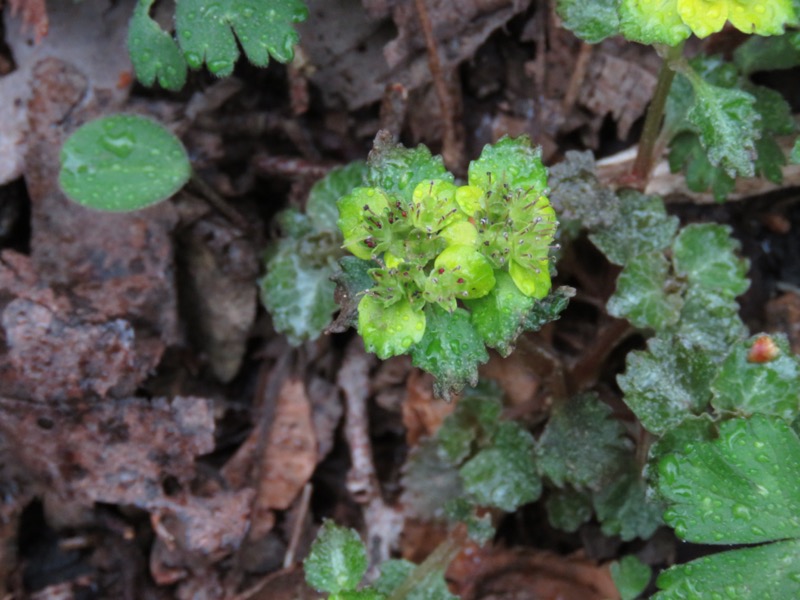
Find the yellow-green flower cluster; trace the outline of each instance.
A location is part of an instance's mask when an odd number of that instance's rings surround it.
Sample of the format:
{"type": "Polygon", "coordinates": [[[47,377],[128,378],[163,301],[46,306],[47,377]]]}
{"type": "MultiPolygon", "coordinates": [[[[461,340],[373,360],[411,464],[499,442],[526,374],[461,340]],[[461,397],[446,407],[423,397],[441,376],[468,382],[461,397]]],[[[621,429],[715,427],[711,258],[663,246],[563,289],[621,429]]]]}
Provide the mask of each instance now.
{"type": "Polygon", "coordinates": [[[458,186],[447,179],[426,179],[416,184],[409,201],[401,195],[376,187],[359,187],[338,201],[339,226],[344,236],[344,246],[358,258],[375,261],[378,266],[368,271],[375,284],[360,300],[358,329],[368,348],[383,358],[405,352],[422,338],[426,327],[425,306],[436,305],[452,314],[462,301],[484,298],[494,289],[499,272],[507,271],[520,294],[527,298],[541,299],[550,291],[549,253],[557,225],[554,212],[546,196],[546,171],[537,152],[527,139],[515,140],[506,137],[493,147],[487,147],[482,157],[471,165],[468,185],[458,186]]]}
{"type": "Polygon", "coordinates": [[[621,31],[627,38],[644,43],[662,43],[674,45],[694,34],[702,38],[721,30],[727,22],[746,34],[775,35],[782,34],[786,25],[798,25],[798,18],[792,0],[623,0],[620,6],[620,17],[621,31]]]}

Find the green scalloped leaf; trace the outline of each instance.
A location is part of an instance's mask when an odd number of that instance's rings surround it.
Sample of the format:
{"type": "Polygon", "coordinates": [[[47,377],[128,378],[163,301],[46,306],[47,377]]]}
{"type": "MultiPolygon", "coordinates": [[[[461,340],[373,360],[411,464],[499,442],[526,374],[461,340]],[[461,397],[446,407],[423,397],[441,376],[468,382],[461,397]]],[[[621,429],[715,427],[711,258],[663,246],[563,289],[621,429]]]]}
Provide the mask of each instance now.
{"type": "Polygon", "coordinates": [[[665,44],[673,47],[691,35],[691,31],[678,14],[676,3],[672,1],[665,3],[661,0],[621,0],[619,8],[620,31],[626,39],[644,44],[665,44]]]}
{"type": "Polygon", "coordinates": [[[760,125],[763,132],[776,135],[787,135],[793,133],[796,129],[791,107],[782,94],[775,90],[763,86],[753,85],[747,85],[746,90],[756,98],[754,107],[761,117],[760,125]]]}
{"type": "Polygon", "coordinates": [[[762,334],[736,344],[722,364],[717,376],[711,383],[713,393],[712,404],[717,410],[730,411],[743,415],[758,413],[777,416],[790,421],[797,417],[800,407],[800,365],[797,358],[792,352],[785,335],[766,336],[762,334]],[[765,338],[775,344],[778,354],[774,359],[763,362],[753,362],[747,358],[754,344],[764,342],[765,338]]]}
{"type": "Polygon", "coordinates": [[[684,131],[675,136],[670,143],[669,162],[670,170],[674,173],[684,170],[687,185],[690,190],[701,193],[711,190],[717,202],[722,202],[735,187],[735,179],[731,177],[720,167],[716,167],[711,164],[697,134],[690,131],[684,131]]]}
{"type": "Polygon", "coordinates": [[[148,14],[155,0],[138,0],[129,23],[127,43],[131,61],[137,78],[144,86],[151,86],[157,81],[163,88],[174,91],[180,90],[185,84],[187,76],[187,65],[183,55],[173,37],[162,29],[148,14]]]}
{"type": "Polygon", "coordinates": [[[503,271],[495,272],[496,284],[489,294],[481,298],[466,301],[466,305],[470,309],[472,322],[478,333],[483,339],[487,346],[497,349],[504,356],[508,356],[511,352],[517,337],[523,331],[526,316],[532,308],[535,301],[521,292],[514,283],[509,274],[503,271]]]}
{"type": "Polygon", "coordinates": [[[761,117],[755,107],[755,98],[750,94],[740,89],[722,87],[710,84],[699,76],[690,77],[695,93],[694,102],[687,115],[687,120],[694,126],[711,164],[723,168],[729,176],[733,177],[737,175],[751,177],[756,173],[754,163],[756,155],[755,141],[761,136],[761,117]]]}
{"type": "Polygon", "coordinates": [[[504,136],[494,144],[484,146],[480,157],[470,163],[468,171],[469,185],[501,195],[517,189],[529,190],[543,195],[547,189],[547,170],[541,160],[541,148],[532,146],[529,136],[522,136],[515,138],[504,136]]]}
{"type": "Polygon", "coordinates": [[[331,321],[333,313],[338,309],[334,296],[335,284],[331,279],[336,270],[337,237],[318,235],[304,239],[284,238],[278,243],[277,251],[266,263],[267,274],[259,281],[262,302],[272,317],[275,330],[284,334],[292,345],[298,346],[305,342],[318,338],[331,321]]]}
{"type": "Polygon", "coordinates": [[[480,336],[471,323],[469,313],[465,310],[458,307],[452,314],[435,305],[429,305],[424,309],[427,320],[424,335],[420,341],[411,348],[412,363],[435,376],[434,390],[437,396],[448,398],[454,393],[460,391],[466,384],[475,385],[478,380],[478,366],[488,360],[488,355],[480,336]]]}
{"type": "Polygon", "coordinates": [[[747,335],[747,329],[739,315],[739,305],[729,293],[720,294],[715,291],[696,286],[690,286],[685,296],[680,320],[674,332],[690,346],[706,351],[711,356],[721,359],[728,353],[731,343],[747,335]]]}
{"type": "Polygon", "coordinates": [[[800,164],[800,138],[796,139],[790,154],[790,161],[794,164],[800,164]]]}
{"type": "Polygon", "coordinates": [[[740,600],[791,599],[800,597],[800,540],[788,540],[760,546],[727,551],[704,557],[685,564],[674,566],[658,575],[657,586],[661,591],[652,596],[653,600],[693,600],[703,598],[725,597],[740,600]]]}
{"type": "Polygon", "coordinates": [[[334,169],[314,184],[309,193],[305,211],[315,229],[319,231],[337,229],[336,224],[339,218],[339,212],[337,206],[338,200],[351,192],[356,188],[363,185],[367,169],[365,163],[361,161],[355,161],[345,166],[334,169]]]}
{"type": "Polygon", "coordinates": [[[191,166],[185,149],[178,138],[161,125],[147,118],[134,115],[117,114],[92,121],[83,125],[68,138],[61,150],[60,161],[59,183],[63,191],[71,200],[93,209],[117,212],[125,212],[141,209],[169,198],[187,182],[191,174],[191,166]]]}
{"type": "Polygon", "coordinates": [[[442,180],[453,182],[453,175],[446,170],[441,156],[433,156],[424,144],[411,149],[396,143],[388,136],[379,133],[368,156],[368,172],[366,177],[369,185],[381,189],[390,194],[398,197],[410,205],[412,201],[413,193],[418,184],[425,180],[442,180]]]}
{"type": "Polygon", "coordinates": [[[556,9],[563,22],[563,26],[574,33],[578,37],[588,43],[593,44],[598,43],[604,39],[619,33],[618,0],[595,0],[591,2],[576,0],[557,0],[556,9]]]}
{"type": "Polygon", "coordinates": [[[791,31],[779,36],[751,36],[733,52],[734,61],[742,73],[746,76],[758,71],[770,71],[782,69],[789,69],[800,65],[800,31],[791,31]]]}
{"type": "Polygon", "coordinates": [[[474,446],[482,444],[491,439],[495,432],[502,412],[502,405],[500,399],[500,393],[497,389],[487,394],[481,394],[469,389],[458,403],[453,413],[444,420],[436,435],[443,455],[453,464],[458,464],[468,457],[474,446]]]}
{"type": "MultiPolygon", "coordinates": [[[[456,464],[445,457],[438,440],[429,438],[421,441],[419,445],[411,449],[407,460],[403,467],[401,482],[402,495],[401,500],[406,515],[428,521],[445,521],[447,502],[462,495],[463,488],[456,464]]],[[[469,439],[468,444],[473,440],[469,439]]]]}
{"type": "Polygon", "coordinates": [[[643,253],[662,250],[669,246],[678,227],[677,217],[667,215],[662,198],[655,196],[649,196],[633,190],[623,190],[619,193],[620,201],[620,210],[618,218],[610,226],[597,230],[588,237],[602,251],[611,262],[623,266],[633,257],[643,253]]]}
{"type": "Polygon", "coordinates": [[[610,570],[612,578],[620,594],[621,600],[635,600],[647,587],[652,577],[652,571],[649,565],[642,562],[634,555],[626,555],[618,561],[614,561],[610,566],[610,570]]]}
{"type": "Polygon", "coordinates": [[[553,291],[544,298],[534,303],[533,308],[529,311],[525,317],[523,325],[524,330],[533,332],[538,331],[545,325],[560,318],[560,314],[565,310],[569,303],[570,299],[574,297],[576,293],[576,289],[569,286],[558,286],[560,287],[553,291]]]}
{"type": "Polygon", "coordinates": [[[676,273],[687,278],[689,283],[715,292],[721,295],[739,296],[749,288],[749,281],[746,277],[749,261],[737,257],[735,253],[740,247],[740,243],[731,236],[731,227],[717,224],[691,224],[681,229],[673,244],[673,261],[676,273]]]}
{"type": "Polygon", "coordinates": [[[535,500],[540,496],[542,488],[534,460],[534,441],[532,435],[515,422],[502,422],[498,426],[490,446],[481,450],[461,467],[460,471],[465,491],[481,506],[496,507],[507,512],[513,512],[519,507],[535,500]]]}
{"type": "Polygon", "coordinates": [[[384,302],[369,295],[365,295],[358,304],[358,332],[363,338],[366,350],[376,354],[380,359],[384,359],[406,353],[416,344],[422,340],[426,331],[426,315],[421,309],[413,307],[408,300],[402,299],[388,306],[384,306],[384,302]]]}
{"type": "Polygon", "coordinates": [[[647,539],[651,537],[657,528],[663,524],[661,516],[663,509],[661,503],[649,494],[647,484],[642,477],[638,466],[632,458],[627,469],[618,474],[611,482],[593,495],[594,508],[604,534],[610,536],[618,535],[623,541],[629,541],[636,538],[647,539]]]}
{"type": "Polygon", "coordinates": [[[800,536],[800,444],[800,440],[787,422],[779,418],[756,415],[748,419],[735,419],[721,423],[719,439],[687,445],[681,453],[667,455],[658,463],[658,491],[670,504],[664,518],[680,538],[697,543],[726,544],[750,544],[800,536]]]}
{"type": "Polygon", "coordinates": [[[659,251],[639,255],[630,259],[618,277],[615,291],[607,303],[607,309],[610,315],[620,318],[626,318],[637,327],[661,331],[678,322],[683,303],[680,286],[670,274],[670,265],[663,253],[659,251]]]}
{"type": "Polygon", "coordinates": [[[564,231],[564,221],[578,221],[577,226],[594,230],[612,225],[619,215],[619,199],[613,191],[599,182],[596,173],[596,164],[592,152],[566,151],[564,160],[550,167],[549,182],[551,189],[549,196],[552,207],[557,213],[562,224],[559,231],[564,231]]]}
{"type": "Polygon", "coordinates": [[[272,0],[267,3],[256,0],[180,0],[176,6],[175,16],[177,37],[187,62],[191,68],[196,69],[206,63],[210,72],[220,77],[231,75],[239,54],[239,44],[249,61],[256,66],[266,67],[271,57],[280,62],[286,63],[292,60],[299,36],[293,25],[307,19],[308,9],[301,0],[272,0]]]}
{"type": "Polygon", "coordinates": [[[649,339],[647,351],[636,351],[628,354],[625,373],[618,376],[617,381],[624,394],[623,399],[647,430],[657,435],[661,435],[681,423],[688,415],[702,413],[706,408],[712,396],[707,383],[717,369],[710,355],[688,345],[680,339],[674,338],[653,338],[649,339]]]}
{"type": "Polygon", "coordinates": [[[593,394],[577,396],[562,404],[556,406],[544,431],[536,443],[537,464],[542,475],[547,477],[558,487],[569,485],[581,489],[598,490],[609,482],[628,458],[632,449],[631,443],[625,436],[625,427],[612,416],[612,409],[593,394]]]}
{"type": "Polygon", "coordinates": [[[570,487],[549,491],[545,505],[550,524],[557,529],[570,533],[577,531],[582,525],[590,520],[594,513],[590,495],[570,487]]]}
{"type": "Polygon", "coordinates": [[[334,594],[355,590],[366,572],[368,564],[366,550],[359,536],[354,530],[338,526],[331,521],[325,520],[303,565],[307,583],[316,590],[334,594]]]}

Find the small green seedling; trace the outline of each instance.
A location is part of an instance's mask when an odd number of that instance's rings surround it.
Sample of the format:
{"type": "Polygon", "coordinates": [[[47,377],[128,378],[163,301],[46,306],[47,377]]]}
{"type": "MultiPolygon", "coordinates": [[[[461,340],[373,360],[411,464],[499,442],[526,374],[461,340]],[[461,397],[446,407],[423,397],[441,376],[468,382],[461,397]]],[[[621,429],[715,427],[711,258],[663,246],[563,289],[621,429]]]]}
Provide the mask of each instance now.
{"type": "Polygon", "coordinates": [[[339,526],[330,521],[325,521],[322,526],[308,556],[303,564],[307,583],[317,591],[327,593],[330,600],[458,600],[448,591],[444,576],[444,570],[452,559],[454,552],[435,552],[424,569],[404,560],[390,560],[380,565],[380,577],[371,585],[360,585],[368,567],[366,548],[354,530],[339,526]],[[444,564],[431,564],[437,561],[444,564]]]}
{"type": "Polygon", "coordinates": [[[59,183],[67,196],[79,204],[99,210],[119,212],[138,210],[164,200],[179,190],[189,180],[191,168],[186,151],[180,141],[161,125],[145,117],[119,114],[92,121],[79,128],[62,147],[59,183]]]}

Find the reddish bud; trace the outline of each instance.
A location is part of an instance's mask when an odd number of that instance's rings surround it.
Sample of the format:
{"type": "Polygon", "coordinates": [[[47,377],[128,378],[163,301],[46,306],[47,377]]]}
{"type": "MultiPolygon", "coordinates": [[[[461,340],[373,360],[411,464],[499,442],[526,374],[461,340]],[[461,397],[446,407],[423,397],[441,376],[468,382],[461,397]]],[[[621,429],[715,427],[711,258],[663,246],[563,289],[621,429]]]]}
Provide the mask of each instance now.
{"type": "Polygon", "coordinates": [[[754,342],[748,353],[747,358],[748,362],[755,363],[764,363],[772,361],[779,356],[780,350],[774,340],[768,335],[761,335],[754,342]]]}

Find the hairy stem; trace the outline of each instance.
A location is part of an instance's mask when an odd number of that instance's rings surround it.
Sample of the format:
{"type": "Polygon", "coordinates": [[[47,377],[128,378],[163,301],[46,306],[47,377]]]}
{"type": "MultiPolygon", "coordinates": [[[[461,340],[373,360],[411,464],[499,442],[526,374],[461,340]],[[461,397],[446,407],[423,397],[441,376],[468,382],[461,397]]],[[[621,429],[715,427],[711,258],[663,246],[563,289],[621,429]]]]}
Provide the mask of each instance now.
{"type": "Polygon", "coordinates": [[[666,102],[675,74],[672,63],[681,57],[684,43],[668,48],[662,63],[653,97],[647,112],[636,158],[633,167],[633,177],[643,185],[647,182],[655,160],[655,149],[664,113],[666,102]]]}

